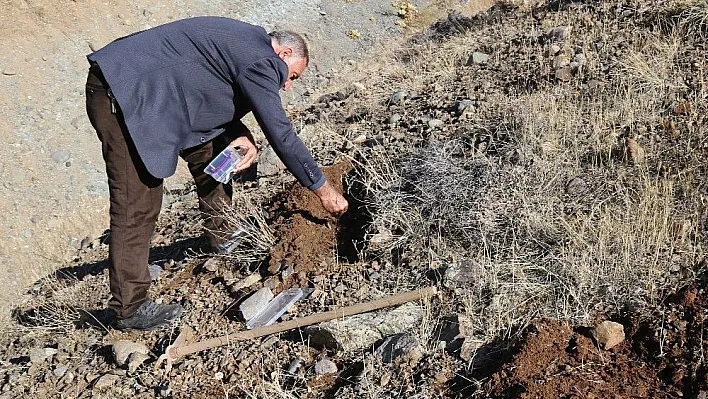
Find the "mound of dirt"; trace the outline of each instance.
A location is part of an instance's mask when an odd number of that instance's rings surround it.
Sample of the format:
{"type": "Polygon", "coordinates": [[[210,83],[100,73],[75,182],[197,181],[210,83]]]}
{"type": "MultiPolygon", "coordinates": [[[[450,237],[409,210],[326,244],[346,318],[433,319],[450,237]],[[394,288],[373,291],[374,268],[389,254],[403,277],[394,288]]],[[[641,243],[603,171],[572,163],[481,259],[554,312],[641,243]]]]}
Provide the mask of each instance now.
{"type": "Polygon", "coordinates": [[[485,390],[490,396],[500,398],[550,398],[554,397],[581,398],[667,398],[683,397],[695,398],[708,389],[705,366],[699,357],[708,342],[702,333],[706,317],[706,279],[674,296],[664,305],[654,310],[652,314],[626,316],[621,320],[629,337],[626,341],[609,351],[604,351],[590,338],[591,334],[588,328],[572,328],[564,322],[545,320],[528,328],[509,361],[493,374],[485,386],[485,390]]]}
{"type": "MultiPolygon", "coordinates": [[[[302,277],[309,271],[317,269],[323,260],[331,258],[332,249],[336,244],[336,237],[338,229],[337,219],[331,216],[323,207],[320,200],[314,193],[298,184],[294,184],[274,205],[274,214],[278,215],[272,226],[279,240],[270,252],[269,272],[274,274],[283,268],[292,266],[295,272],[302,277]]],[[[343,178],[352,168],[352,164],[348,162],[341,162],[323,170],[327,179],[339,193],[343,192],[343,178]]]]}

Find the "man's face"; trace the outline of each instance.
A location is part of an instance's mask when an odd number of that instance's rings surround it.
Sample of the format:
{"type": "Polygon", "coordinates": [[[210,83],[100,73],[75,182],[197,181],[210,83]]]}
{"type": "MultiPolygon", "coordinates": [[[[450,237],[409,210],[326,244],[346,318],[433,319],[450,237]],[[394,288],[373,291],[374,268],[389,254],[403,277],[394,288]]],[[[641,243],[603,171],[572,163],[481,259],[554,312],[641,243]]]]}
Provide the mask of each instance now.
{"type": "Polygon", "coordinates": [[[288,78],[284,84],[283,89],[288,92],[292,86],[293,81],[299,78],[305,70],[307,63],[305,59],[301,57],[300,58],[296,58],[291,55],[284,58],[283,59],[288,66],[288,78]]]}
{"type": "Polygon", "coordinates": [[[296,57],[294,56],[291,48],[287,47],[281,47],[274,43],[274,47],[279,57],[288,65],[288,78],[282,88],[287,91],[291,88],[293,81],[299,78],[304,71],[307,65],[307,60],[302,57],[296,57]]]}

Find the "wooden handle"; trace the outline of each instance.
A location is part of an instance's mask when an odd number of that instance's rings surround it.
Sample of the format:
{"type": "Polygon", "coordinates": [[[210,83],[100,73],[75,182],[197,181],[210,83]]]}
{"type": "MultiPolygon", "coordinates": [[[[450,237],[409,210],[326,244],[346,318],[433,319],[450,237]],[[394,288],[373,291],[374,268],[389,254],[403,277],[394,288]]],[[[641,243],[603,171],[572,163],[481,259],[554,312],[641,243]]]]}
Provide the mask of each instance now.
{"type": "Polygon", "coordinates": [[[251,339],[282,332],[340,318],[398,305],[432,296],[437,293],[436,287],[432,286],[422,289],[403,293],[364,303],[357,304],[288,321],[239,332],[231,335],[226,335],[180,347],[174,347],[170,349],[170,355],[174,360],[185,355],[220,346],[225,345],[231,342],[251,339]]]}

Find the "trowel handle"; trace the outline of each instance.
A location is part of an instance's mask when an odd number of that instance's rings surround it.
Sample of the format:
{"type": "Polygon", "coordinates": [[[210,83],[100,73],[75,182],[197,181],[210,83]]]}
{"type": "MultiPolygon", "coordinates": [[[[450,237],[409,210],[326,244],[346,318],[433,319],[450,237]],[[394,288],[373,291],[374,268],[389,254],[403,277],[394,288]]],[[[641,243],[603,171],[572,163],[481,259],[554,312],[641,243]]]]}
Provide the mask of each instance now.
{"type": "Polygon", "coordinates": [[[436,294],[438,289],[434,286],[406,292],[368,302],[357,304],[288,321],[243,331],[230,335],[226,335],[195,343],[187,346],[171,348],[171,357],[175,359],[185,355],[228,344],[229,342],[246,340],[286,331],[345,317],[368,312],[430,297],[436,294]]]}

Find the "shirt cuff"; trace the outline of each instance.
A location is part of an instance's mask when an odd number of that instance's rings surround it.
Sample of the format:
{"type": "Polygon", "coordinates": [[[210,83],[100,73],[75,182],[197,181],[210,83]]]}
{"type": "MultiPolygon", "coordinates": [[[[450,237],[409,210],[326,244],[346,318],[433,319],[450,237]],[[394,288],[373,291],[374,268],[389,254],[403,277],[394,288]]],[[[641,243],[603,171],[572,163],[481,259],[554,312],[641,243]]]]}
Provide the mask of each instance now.
{"type": "Polygon", "coordinates": [[[326,181],[326,180],[325,176],[322,176],[317,182],[309,186],[308,188],[313,191],[319,189],[326,181]]]}

